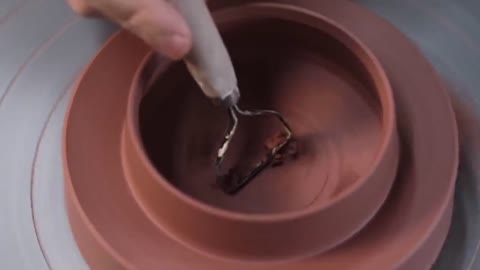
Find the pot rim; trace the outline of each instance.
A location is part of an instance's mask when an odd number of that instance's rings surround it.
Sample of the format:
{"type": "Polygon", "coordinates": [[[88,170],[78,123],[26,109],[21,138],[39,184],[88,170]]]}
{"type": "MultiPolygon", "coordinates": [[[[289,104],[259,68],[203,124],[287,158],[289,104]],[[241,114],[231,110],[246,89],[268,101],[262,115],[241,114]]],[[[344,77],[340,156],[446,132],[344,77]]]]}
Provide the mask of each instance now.
{"type": "Polygon", "coordinates": [[[224,209],[204,202],[184,193],[167,180],[155,167],[148,156],[140,134],[138,123],[138,111],[140,95],[139,83],[143,72],[147,64],[156,53],[152,50],[142,61],[133,78],[131,89],[128,99],[124,130],[126,137],[134,138],[129,141],[132,145],[135,152],[149,174],[161,188],[165,189],[178,200],[186,202],[190,206],[210,215],[217,216],[235,221],[263,223],[280,222],[293,220],[308,216],[329,208],[344,200],[367,184],[387,154],[391,145],[395,143],[396,133],[396,125],[395,106],[392,87],[384,69],[380,62],[370,49],[359,39],[355,35],[338,23],[322,15],[307,9],[287,4],[271,3],[254,3],[219,10],[214,12],[214,18],[220,17],[217,15],[232,9],[249,9],[250,13],[244,12],[233,19],[223,19],[229,21],[247,21],[262,18],[277,18],[296,24],[312,26],[312,21],[321,21],[324,27],[322,31],[339,41],[357,56],[361,63],[366,69],[375,89],[375,96],[379,98],[380,107],[382,140],[373,161],[364,175],[359,177],[352,185],[324,204],[317,206],[286,212],[266,214],[244,213],[224,209]]]}

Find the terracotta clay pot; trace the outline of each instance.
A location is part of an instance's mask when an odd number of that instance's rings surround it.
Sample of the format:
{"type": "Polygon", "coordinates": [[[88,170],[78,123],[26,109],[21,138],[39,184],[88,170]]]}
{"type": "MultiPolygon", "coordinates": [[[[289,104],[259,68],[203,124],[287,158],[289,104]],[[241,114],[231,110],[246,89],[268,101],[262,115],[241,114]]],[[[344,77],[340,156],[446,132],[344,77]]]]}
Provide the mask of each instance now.
{"type": "MultiPolygon", "coordinates": [[[[150,51],[143,42],[123,31],[114,36],[97,55],[80,79],[68,111],[64,134],[64,153],[67,205],[71,227],[81,252],[92,269],[262,269],[288,270],[293,269],[312,270],[321,269],[344,270],[397,269],[404,270],[429,268],[437,257],[449,227],[452,210],[452,202],[458,159],[458,140],[454,116],[449,99],[437,75],[416,47],[392,26],[351,2],[343,1],[291,1],[289,5],[281,4],[289,0],[246,5],[248,1],[221,1],[212,3],[219,8],[231,6],[239,12],[246,6],[235,6],[238,2],[256,9],[298,9],[307,14],[321,14],[341,24],[365,43],[382,63],[392,84],[397,111],[401,150],[400,165],[393,189],[383,207],[366,226],[334,249],[303,259],[285,262],[267,262],[260,258],[229,260],[230,257],[205,256],[205,251],[197,252],[203,245],[192,249],[176,240],[189,230],[182,227],[174,233],[171,228],[159,228],[139,205],[146,202],[139,201],[130,188],[126,153],[128,131],[126,127],[127,101],[139,100],[146,93],[136,92],[140,96],[133,100],[131,84],[150,51]],[[373,27],[382,35],[371,35],[373,27]]],[[[291,215],[299,204],[287,203],[271,204],[259,213],[242,204],[231,204],[224,210],[221,205],[203,201],[202,193],[192,194],[194,190],[173,180],[182,178],[166,177],[163,183],[169,196],[183,196],[199,205],[229,212],[236,210],[235,216],[254,219],[262,215],[291,215]]],[[[148,141],[148,124],[141,111],[149,106],[141,105],[137,123],[142,135],[141,141],[146,150],[155,149],[148,141]]],[[[154,164],[162,175],[167,173],[156,161],[154,154],[164,151],[151,151],[143,157],[155,175],[154,164]]],[[[315,236],[303,234],[287,243],[282,243],[285,251],[315,236]]],[[[142,100],[147,101],[172,100],[149,98],[152,93],[177,93],[173,91],[155,91],[153,87],[142,100]]],[[[329,196],[321,196],[326,199],[318,205],[312,205],[307,211],[327,205],[329,196]]],[[[192,227],[201,226],[196,218],[185,220],[192,227]]],[[[334,148],[325,147],[328,158],[331,153],[343,153],[334,148]]],[[[339,170],[334,179],[340,179],[342,159],[338,160],[339,170]]],[[[291,166],[301,162],[291,162],[278,169],[286,170],[291,166]]],[[[191,95],[201,95],[198,90],[187,88],[191,95]]],[[[218,241],[214,230],[209,230],[209,236],[218,241]]],[[[354,210],[338,213],[338,217],[351,214],[354,210]]],[[[178,207],[166,201],[165,208],[178,207]]],[[[251,187],[258,186],[263,182],[255,180],[251,187]]],[[[333,221],[332,227],[345,225],[333,221]]],[[[302,102],[301,110],[310,108],[302,102]]],[[[202,101],[191,97],[183,100],[202,101]]],[[[179,115],[169,115],[174,121],[179,115]]],[[[146,79],[154,76],[146,72],[146,79]]],[[[244,105],[249,105],[245,94],[244,105]]],[[[272,102],[258,105],[276,105],[272,102]]],[[[296,114],[285,111],[286,116],[296,114]]],[[[218,11],[216,16],[228,11],[218,11]]],[[[290,82],[298,82],[295,77],[290,82]]],[[[244,89],[242,93],[253,91],[244,89]]],[[[265,173],[265,178],[273,169],[265,173]]],[[[183,72],[176,73],[180,78],[183,72]]],[[[145,90],[149,87],[138,87],[145,90]]]]}
{"type": "MultiPolygon", "coordinates": [[[[279,168],[270,169],[258,177],[244,190],[234,196],[225,194],[219,189],[211,186],[215,181],[215,155],[226,125],[227,112],[215,107],[206,99],[181,63],[166,64],[164,59],[150,55],[138,69],[129,98],[122,148],[123,162],[128,183],[139,205],[160,231],[164,231],[174,239],[197,251],[220,257],[263,260],[284,260],[323,252],[341,243],[363,227],[376,213],[386,198],[395,177],[398,160],[398,145],[395,122],[392,90],[383,69],[375,57],[359,40],[335,23],[325,18],[294,9],[261,6],[251,7],[246,6],[224,11],[217,15],[217,20],[233,59],[239,78],[242,97],[241,106],[247,108],[274,108],[283,114],[292,127],[296,141],[300,148],[297,159],[279,168]],[[159,75],[159,79],[152,78],[152,72],[159,75]],[[159,66],[161,71],[155,71],[155,66],[159,66]]],[[[246,125],[240,126],[231,150],[234,154],[226,159],[241,160],[255,155],[255,148],[262,148],[262,142],[279,128],[270,124],[276,119],[240,119],[246,125]]]]}

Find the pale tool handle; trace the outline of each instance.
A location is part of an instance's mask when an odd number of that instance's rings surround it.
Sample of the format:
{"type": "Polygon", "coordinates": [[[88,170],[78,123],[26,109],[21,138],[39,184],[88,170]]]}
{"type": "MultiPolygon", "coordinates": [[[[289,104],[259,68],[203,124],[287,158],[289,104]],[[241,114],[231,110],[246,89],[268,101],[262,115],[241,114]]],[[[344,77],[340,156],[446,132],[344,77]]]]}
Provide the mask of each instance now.
{"type": "Polygon", "coordinates": [[[232,64],[231,59],[209,10],[205,0],[177,0],[173,2],[185,19],[191,30],[192,34],[192,48],[188,55],[184,58],[188,69],[206,96],[212,99],[217,100],[230,106],[236,104],[240,96],[238,88],[236,75],[232,64]]]}

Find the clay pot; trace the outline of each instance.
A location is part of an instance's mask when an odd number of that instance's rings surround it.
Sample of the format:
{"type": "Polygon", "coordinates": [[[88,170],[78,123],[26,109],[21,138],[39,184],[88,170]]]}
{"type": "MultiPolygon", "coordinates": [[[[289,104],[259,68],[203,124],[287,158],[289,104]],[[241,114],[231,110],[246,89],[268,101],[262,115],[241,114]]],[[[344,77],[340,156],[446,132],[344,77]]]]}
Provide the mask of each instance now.
{"type": "MultiPolygon", "coordinates": [[[[237,196],[227,195],[212,186],[215,180],[214,157],[226,125],[226,112],[214,107],[201,93],[181,62],[166,64],[164,59],[150,55],[138,69],[130,94],[122,143],[122,156],[128,183],[138,204],[155,225],[174,239],[197,251],[220,257],[263,260],[283,260],[319,253],[331,249],[357,232],[373,217],[385,200],[395,177],[398,160],[398,147],[392,90],[382,67],[370,51],[350,33],[325,17],[313,15],[293,9],[269,7],[241,7],[222,12],[217,20],[231,54],[239,77],[242,100],[240,105],[246,108],[274,108],[282,113],[289,121],[300,149],[299,158],[280,168],[269,169],[237,196]],[[152,78],[152,74],[159,74],[158,78],[152,78]]],[[[238,128],[230,159],[241,160],[262,146],[264,136],[273,135],[275,128],[268,124],[275,119],[240,119],[248,123],[238,128]]]]}
{"type": "MultiPolygon", "coordinates": [[[[203,226],[198,217],[203,213],[208,219],[227,212],[236,222],[244,220],[251,223],[260,223],[262,216],[278,217],[280,214],[289,218],[304,210],[305,215],[326,208],[328,204],[340,204],[347,199],[330,199],[330,192],[321,193],[320,203],[299,209],[298,197],[286,203],[271,194],[265,197],[272,203],[259,210],[241,203],[221,204],[206,200],[208,193],[193,193],[194,189],[180,181],[173,181],[181,178],[168,176],[152,185],[154,193],[161,184],[165,192],[164,208],[177,208],[171,222],[178,222],[176,215],[190,208],[195,216],[181,217],[188,225],[182,224],[177,228],[167,228],[162,222],[151,222],[165,216],[152,214],[143,209],[148,201],[131,189],[132,181],[141,178],[167,176],[166,163],[159,163],[154,154],[167,157],[168,150],[142,152],[145,170],[128,170],[135,167],[126,163],[140,160],[141,155],[131,158],[125,154],[133,149],[133,138],[129,139],[127,120],[137,125],[136,144],[145,151],[157,149],[149,144],[148,130],[154,130],[142,113],[148,101],[157,102],[165,99],[150,98],[153,93],[173,94],[178,92],[137,85],[137,91],[132,92],[131,84],[145,82],[141,77],[149,78],[157,76],[148,73],[148,67],[139,72],[139,67],[148,65],[149,48],[141,41],[124,31],[114,36],[96,56],[79,81],[66,118],[63,149],[65,169],[66,201],[72,230],[81,252],[92,269],[206,269],[313,270],[320,269],[345,270],[395,269],[399,270],[428,269],[438,255],[450,225],[453,193],[458,162],[458,140],[454,116],[449,99],[437,75],[416,47],[388,23],[348,1],[299,1],[286,4],[258,3],[235,7],[235,1],[218,1],[224,5],[232,5],[239,14],[247,9],[266,9],[297,10],[309,15],[321,14],[338,22],[361,39],[380,60],[390,79],[395,96],[397,122],[401,145],[400,166],[391,192],[379,212],[359,231],[336,248],[307,258],[285,262],[265,262],[266,256],[247,259],[230,260],[245,254],[231,248],[223,258],[201,239],[196,243],[186,241],[185,236],[200,237],[190,227],[203,226]],[[126,119],[128,106],[139,109],[136,121],[126,119]],[[145,172],[141,177],[130,177],[133,172],[145,172]],[[378,29],[381,35],[372,35],[372,28],[378,29]],[[141,101],[143,104],[126,104],[141,101]]],[[[339,169],[328,174],[335,180],[342,179],[342,159],[329,158],[342,156],[336,145],[335,140],[326,140],[323,157],[310,164],[316,168],[338,164],[339,169]],[[334,160],[330,163],[321,163],[325,160],[334,160]]],[[[326,232],[318,231],[316,235],[302,234],[278,248],[270,251],[270,255],[283,251],[292,258],[292,250],[299,254],[302,248],[308,252],[308,247],[297,244],[326,232]]],[[[348,225],[337,221],[369,208],[360,207],[337,213],[329,230],[348,225]]],[[[353,182],[332,197],[355,198],[357,182],[353,182]]],[[[210,228],[204,237],[219,241],[215,230],[210,228]]],[[[294,171],[290,166],[301,162],[292,162],[280,168],[283,172],[294,171]]],[[[185,101],[201,102],[200,98],[183,96],[185,101]]],[[[219,20],[231,10],[216,11],[219,20]]],[[[201,95],[198,90],[187,88],[189,95],[201,95]]],[[[280,174],[272,169],[262,175],[266,181],[268,174],[280,174]]],[[[160,119],[178,119],[178,115],[172,114],[160,119]]],[[[260,187],[263,181],[254,181],[250,187],[260,187]]],[[[302,111],[310,108],[307,103],[300,103],[302,111]]],[[[246,107],[250,102],[245,94],[242,101],[246,107]]],[[[168,87],[168,82],[160,79],[159,83],[168,87]]],[[[269,101],[263,105],[283,104],[269,101]]],[[[290,118],[294,113],[281,111],[290,118]]],[[[175,72],[175,76],[184,77],[182,72],[175,72]]],[[[251,93],[242,86],[242,93],[251,93]]],[[[379,187],[387,189],[384,182],[379,187]]],[[[290,82],[297,82],[294,75],[290,82]]],[[[162,108],[168,113],[168,106],[162,108]]],[[[167,134],[172,130],[164,128],[167,134]]],[[[169,121],[161,121],[163,126],[169,121]]],[[[194,107],[185,105],[184,109],[194,107]]]]}

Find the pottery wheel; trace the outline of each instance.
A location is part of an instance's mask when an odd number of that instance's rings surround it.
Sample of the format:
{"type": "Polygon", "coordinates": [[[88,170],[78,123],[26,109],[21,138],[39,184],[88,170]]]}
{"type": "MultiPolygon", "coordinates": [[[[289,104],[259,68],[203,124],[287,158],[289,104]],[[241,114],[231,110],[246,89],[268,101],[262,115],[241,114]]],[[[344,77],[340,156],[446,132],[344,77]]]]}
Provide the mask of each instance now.
{"type": "MultiPolygon", "coordinates": [[[[89,269],[78,252],[69,227],[64,204],[61,142],[63,121],[72,86],[79,74],[115,28],[103,22],[76,18],[62,0],[9,0],[0,2],[0,59],[0,100],[1,154],[0,174],[2,178],[0,205],[3,216],[0,222],[1,239],[0,266],[4,269],[89,269]]],[[[480,83],[476,71],[480,56],[477,45],[480,35],[477,29],[479,14],[473,14],[480,6],[474,1],[404,1],[366,1],[360,2],[378,14],[387,18],[414,40],[447,81],[453,93],[458,94],[458,105],[465,100],[473,101],[474,109],[468,110],[459,105],[457,112],[462,131],[463,158],[457,186],[453,224],[443,250],[437,262],[436,269],[475,269],[480,266],[477,257],[479,239],[478,222],[478,212],[479,208],[477,164],[478,156],[477,145],[474,140],[478,130],[476,126],[477,100],[476,86],[480,83]]],[[[381,33],[374,33],[381,44],[381,33]]]]}

